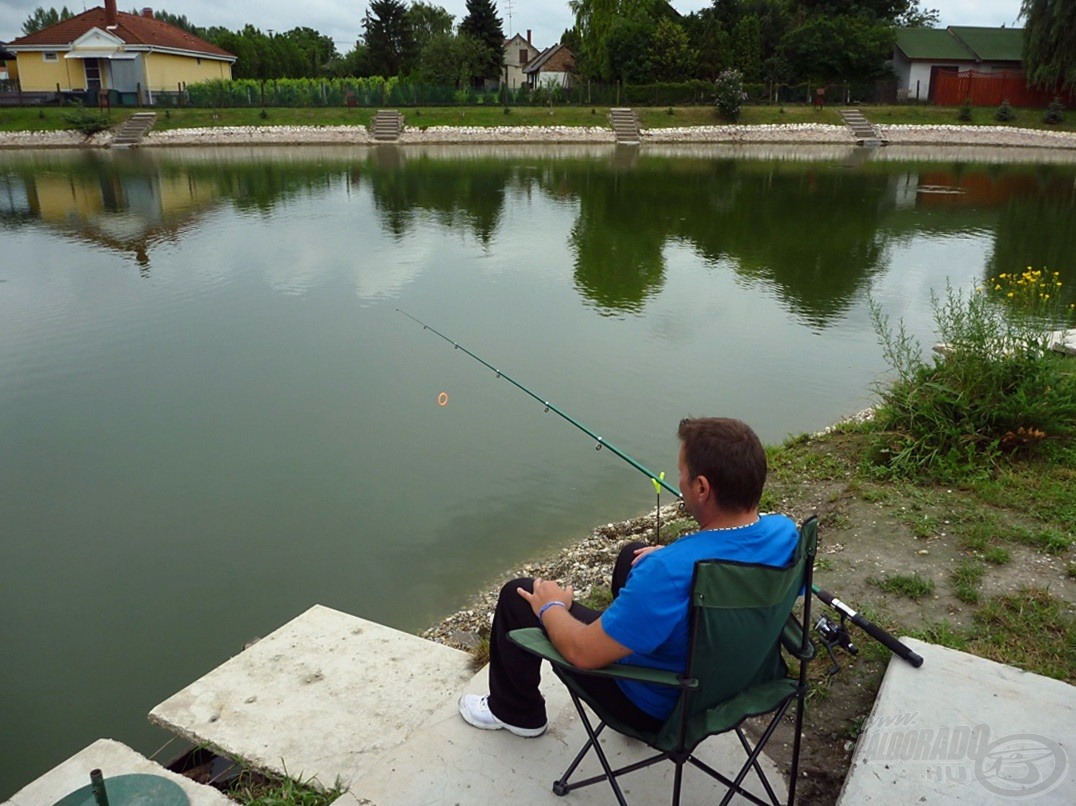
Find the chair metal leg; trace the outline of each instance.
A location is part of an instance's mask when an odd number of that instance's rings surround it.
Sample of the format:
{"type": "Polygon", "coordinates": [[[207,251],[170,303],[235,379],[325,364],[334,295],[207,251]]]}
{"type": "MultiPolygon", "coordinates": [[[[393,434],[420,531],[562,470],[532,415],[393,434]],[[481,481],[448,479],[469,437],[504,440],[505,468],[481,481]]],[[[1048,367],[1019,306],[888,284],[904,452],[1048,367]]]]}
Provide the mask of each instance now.
{"type": "Polygon", "coordinates": [[[672,806],[679,806],[680,802],[684,761],[677,760],[675,768],[672,801],[672,806]]]}
{"type": "Polygon", "coordinates": [[[768,804],[756,795],[726,776],[695,757],[690,755],[687,760],[696,767],[724,785],[728,789],[721,803],[726,804],[730,802],[733,797],[738,794],[742,797],[760,806],[773,806],[773,804],[768,804]]]}
{"type": "MultiPolygon", "coordinates": [[[[559,779],[554,784],[554,791],[559,795],[565,795],[572,787],[567,785],[568,780],[594,744],[594,739],[587,738],[588,740],[559,779]],[[557,792],[558,786],[564,791],[557,792]]],[[[594,738],[598,737],[605,728],[605,724],[601,723],[593,733],[594,738]]]]}
{"type": "Polygon", "coordinates": [[[553,791],[559,796],[565,795],[573,789],[582,787],[601,780],[608,780],[613,790],[619,806],[628,806],[623,794],[616,781],[614,773],[600,745],[599,736],[605,725],[602,721],[596,730],[592,726],[579,698],[574,691],[570,691],[571,697],[585,729],[588,735],[588,742],[573,761],[569,768],[561,778],[554,782],[553,791]],[[574,784],[569,784],[568,779],[591,748],[595,751],[605,775],[574,784]]]}
{"type": "Polygon", "coordinates": [[[790,772],[787,806],[793,806],[795,798],[797,780],[804,714],[804,700],[806,692],[806,661],[801,665],[800,688],[796,698],[796,710],[795,731],[790,772]]]}
{"type": "Polygon", "coordinates": [[[553,792],[561,797],[571,791],[604,781],[609,783],[620,806],[628,806],[617,779],[619,777],[671,758],[669,753],[658,753],[653,756],[614,770],[599,742],[599,737],[606,726],[602,721],[595,730],[583,707],[582,701],[573,691],[568,690],[588,736],[588,741],[577,755],[563,775],[553,783],[553,792]],[[570,783],[569,778],[574,773],[585,756],[593,748],[604,773],[584,780],[570,783]]]}
{"type": "MultiPolygon", "coordinates": [[[[735,780],[735,787],[739,789],[749,770],[753,769],[764,787],[772,805],[778,806],[779,801],[768,780],[762,771],[758,761],[760,755],[785,714],[793,698],[790,697],[773,713],[765,730],[753,749],[738,726],[735,731],[744,748],[748,753],[748,760],[741,769],[735,780]]],[[[730,797],[722,802],[722,806],[729,801],[730,797]]]]}

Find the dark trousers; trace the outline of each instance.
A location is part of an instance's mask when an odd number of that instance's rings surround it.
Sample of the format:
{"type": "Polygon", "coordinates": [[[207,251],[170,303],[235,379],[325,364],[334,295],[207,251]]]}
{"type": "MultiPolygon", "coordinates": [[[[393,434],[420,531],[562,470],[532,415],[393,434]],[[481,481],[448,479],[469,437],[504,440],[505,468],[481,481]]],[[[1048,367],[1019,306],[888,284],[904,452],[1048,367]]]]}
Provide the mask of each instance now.
{"type": "MultiPolygon", "coordinates": [[[[541,659],[513,643],[507,634],[514,629],[541,626],[529,603],[516,592],[519,587],[531,592],[533,579],[525,578],[511,581],[502,587],[494,615],[490,639],[489,706],[492,713],[504,722],[518,727],[533,728],[545,725],[547,721],[544,699],[539,691],[541,659]]],[[[656,731],[664,723],[638,708],[623,692],[613,679],[569,672],[594,700],[610,710],[626,723],[641,730],[656,731]]],[[[635,551],[646,544],[636,542],[625,546],[620,552],[613,572],[612,591],[614,598],[627,581],[635,551]]],[[[574,602],[569,611],[574,618],[588,624],[598,619],[601,613],[574,602]]]]}

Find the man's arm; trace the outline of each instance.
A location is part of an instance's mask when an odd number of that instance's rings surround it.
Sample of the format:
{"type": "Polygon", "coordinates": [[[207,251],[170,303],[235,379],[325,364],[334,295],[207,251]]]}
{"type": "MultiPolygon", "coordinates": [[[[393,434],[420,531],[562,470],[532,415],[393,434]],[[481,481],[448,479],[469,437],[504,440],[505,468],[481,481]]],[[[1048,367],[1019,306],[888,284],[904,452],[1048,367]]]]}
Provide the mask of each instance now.
{"type": "Polygon", "coordinates": [[[570,663],[581,669],[599,669],[629,655],[633,651],[606,635],[599,619],[587,625],[572,617],[568,611],[574,598],[572,588],[562,588],[551,580],[534,579],[533,594],[521,588],[517,592],[529,601],[536,615],[544,604],[554,601],[562,602],[565,607],[555,606],[547,608],[541,618],[546,632],[554,646],[570,663]]]}

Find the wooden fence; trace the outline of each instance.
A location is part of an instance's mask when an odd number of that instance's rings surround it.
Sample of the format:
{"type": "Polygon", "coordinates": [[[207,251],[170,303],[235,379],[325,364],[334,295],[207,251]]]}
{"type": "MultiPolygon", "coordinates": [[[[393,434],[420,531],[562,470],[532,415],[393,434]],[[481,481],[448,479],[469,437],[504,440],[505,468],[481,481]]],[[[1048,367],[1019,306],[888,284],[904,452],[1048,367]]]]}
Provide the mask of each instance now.
{"type": "Polygon", "coordinates": [[[974,106],[997,106],[1006,100],[1013,106],[1046,108],[1057,96],[1070,109],[1076,101],[1076,91],[1046,90],[1029,87],[1023,71],[1008,71],[988,73],[939,71],[934,77],[933,98],[935,104],[957,106],[969,99],[974,106]]]}

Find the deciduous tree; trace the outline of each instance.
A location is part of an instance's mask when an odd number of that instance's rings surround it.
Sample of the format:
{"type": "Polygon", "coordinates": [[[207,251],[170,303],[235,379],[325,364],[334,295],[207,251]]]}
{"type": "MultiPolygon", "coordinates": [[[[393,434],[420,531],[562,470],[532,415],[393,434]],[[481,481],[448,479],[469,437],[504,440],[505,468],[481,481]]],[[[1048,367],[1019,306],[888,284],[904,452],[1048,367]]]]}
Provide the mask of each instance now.
{"type": "Polygon", "coordinates": [[[415,0],[408,11],[408,16],[410,21],[417,50],[420,54],[435,36],[451,34],[453,28],[454,16],[442,7],[427,3],[420,0],[415,0]]]}
{"type": "Polygon", "coordinates": [[[697,56],[690,47],[687,34],[682,27],[668,19],[661,19],[654,28],[651,37],[649,51],[654,80],[661,82],[682,82],[691,76],[697,56]]]}
{"type": "Polygon", "coordinates": [[[1060,85],[1067,89],[1076,88],[1076,3],[1071,0],[1022,0],[1021,15],[1025,19],[1024,38],[1024,61],[1029,81],[1033,84],[1041,87],[1052,88],[1060,85]]]}

